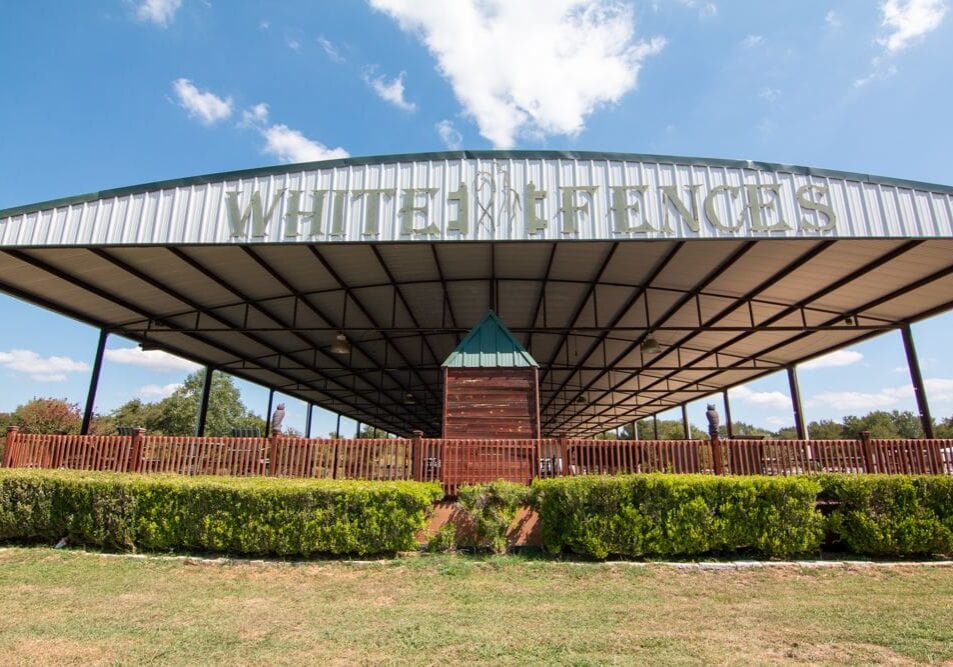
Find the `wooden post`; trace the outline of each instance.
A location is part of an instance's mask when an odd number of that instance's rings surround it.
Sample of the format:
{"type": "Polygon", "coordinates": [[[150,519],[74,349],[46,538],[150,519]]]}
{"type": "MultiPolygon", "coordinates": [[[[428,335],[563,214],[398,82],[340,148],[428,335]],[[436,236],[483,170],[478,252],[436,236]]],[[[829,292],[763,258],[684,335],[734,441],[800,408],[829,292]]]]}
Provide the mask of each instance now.
{"type": "Polygon", "coordinates": [[[941,474],[945,473],[941,449],[939,441],[934,439],[927,442],[930,459],[931,469],[934,474],[941,474]]]}
{"type": "Polygon", "coordinates": [[[412,476],[415,481],[424,481],[423,476],[423,432],[419,430],[413,431],[412,452],[412,476]]]}
{"type": "Polygon", "coordinates": [[[569,451],[568,444],[564,438],[560,438],[558,441],[562,460],[562,465],[561,476],[570,476],[569,451]]]}
{"type": "Polygon", "coordinates": [[[13,453],[16,442],[19,427],[11,425],[7,427],[6,440],[6,444],[4,454],[3,467],[11,467],[13,460],[13,453]]]}
{"type": "MultiPolygon", "coordinates": [[[[720,439],[717,433],[711,435],[710,444],[714,474],[719,475],[724,475],[724,467],[720,439]]],[[[730,440],[728,444],[730,448],[730,440]]]]}
{"type": "MultiPolygon", "coordinates": [[[[269,438],[269,457],[268,455],[269,469],[268,473],[271,477],[277,474],[279,454],[278,450],[280,439],[280,432],[274,429],[273,429],[269,438]]],[[[295,476],[294,471],[292,471],[291,476],[295,476]]]]}
{"type": "Polygon", "coordinates": [[[135,428],[131,437],[130,451],[126,466],[126,471],[135,473],[140,471],[142,456],[142,439],[145,432],[145,428],[135,428]]]}
{"type": "Polygon", "coordinates": [[[865,472],[873,474],[877,472],[877,463],[876,456],[871,439],[871,433],[868,431],[864,431],[860,433],[860,438],[862,446],[864,460],[865,472]]]}

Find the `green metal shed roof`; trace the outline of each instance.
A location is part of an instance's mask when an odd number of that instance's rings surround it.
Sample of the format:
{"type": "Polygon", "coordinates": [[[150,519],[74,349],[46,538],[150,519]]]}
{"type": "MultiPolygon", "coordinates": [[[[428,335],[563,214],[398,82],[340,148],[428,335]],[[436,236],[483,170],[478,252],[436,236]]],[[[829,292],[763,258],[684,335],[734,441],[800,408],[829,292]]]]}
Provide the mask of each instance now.
{"type": "Polygon", "coordinates": [[[491,309],[466,336],[442,364],[443,367],[466,368],[498,368],[535,367],[539,365],[494,313],[491,309]]]}

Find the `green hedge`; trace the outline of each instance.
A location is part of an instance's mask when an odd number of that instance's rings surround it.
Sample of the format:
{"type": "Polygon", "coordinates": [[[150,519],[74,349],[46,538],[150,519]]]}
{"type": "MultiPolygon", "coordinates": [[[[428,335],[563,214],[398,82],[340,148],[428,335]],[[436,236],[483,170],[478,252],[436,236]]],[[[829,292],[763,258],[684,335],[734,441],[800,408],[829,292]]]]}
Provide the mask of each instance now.
{"type": "Polygon", "coordinates": [[[535,506],[540,515],[544,545],[553,552],[567,550],[601,559],[611,556],[634,557],[665,557],[747,552],[769,557],[784,557],[818,551],[823,537],[823,517],[814,507],[820,484],[809,478],[723,477],[696,475],[647,474],[609,477],[571,477],[534,481],[535,506]]]}
{"type": "Polygon", "coordinates": [[[823,488],[819,498],[832,504],[833,510],[828,518],[828,529],[834,538],[840,541],[853,553],[875,556],[917,556],[953,553],[953,477],[934,475],[911,476],[899,475],[821,475],[817,478],[823,488]]]}
{"type": "Polygon", "coordinates": [[[261,555],[306,556],[314,554],[358,554],[387,553],[416,548],[415,534],[424,527],[428,510],[443,494],[438,484],[410,482],[373,482],[252,478],[156,476],[54,470],[0,469],[0,540],[53,541],[65,536],[73,543],[123,550],[191,550],[261,555]]]}

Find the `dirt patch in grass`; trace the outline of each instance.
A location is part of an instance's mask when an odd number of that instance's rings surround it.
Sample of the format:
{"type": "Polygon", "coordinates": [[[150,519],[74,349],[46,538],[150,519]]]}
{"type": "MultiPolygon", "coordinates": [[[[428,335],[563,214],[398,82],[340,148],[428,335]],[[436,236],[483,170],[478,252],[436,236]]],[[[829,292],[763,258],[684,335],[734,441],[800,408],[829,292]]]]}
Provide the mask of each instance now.
{"type": "Polygon", "coordinates": [[[23,548],[0,551],[0,653],[10,662],[59,664],[125,662],[167,663],[372,664],[470,663],[483,664],[611,664],[643,662],[737,662],[809,664],[855,662],[897,663],[953,661],[953,570],[925,567],[808,569],[796,566],[745,570],[687,570],[658,565],[631,566],[566,563],[509,557],[481,560],[457,556],[414,557],[381,563],[225,564],[105,557],[92,554],[23,548]]]}

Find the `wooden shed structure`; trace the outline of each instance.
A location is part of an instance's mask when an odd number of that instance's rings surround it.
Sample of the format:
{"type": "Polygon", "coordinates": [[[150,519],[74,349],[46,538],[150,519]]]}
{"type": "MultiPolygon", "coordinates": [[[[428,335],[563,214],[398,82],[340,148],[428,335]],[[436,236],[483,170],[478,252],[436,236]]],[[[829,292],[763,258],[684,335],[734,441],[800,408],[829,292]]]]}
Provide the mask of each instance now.
{"type": "Polygon", "coordinates": [[[538,364],[492,310],[488,310],[442,364],[444,385],[443,436],[446,442],[441,459],[441,475],[454,490],[459,484],[486,482],[499,479],[528,483],[534,476],[539,455],[540,429],[538,364]]]}
{"type": "Polygon", "coordinates": [[[540,438],[538,364],[491,309],[464,338],[443,363],[444,383],[443,437],[451,439],[464,438],[513,439],[540,438]]]}

